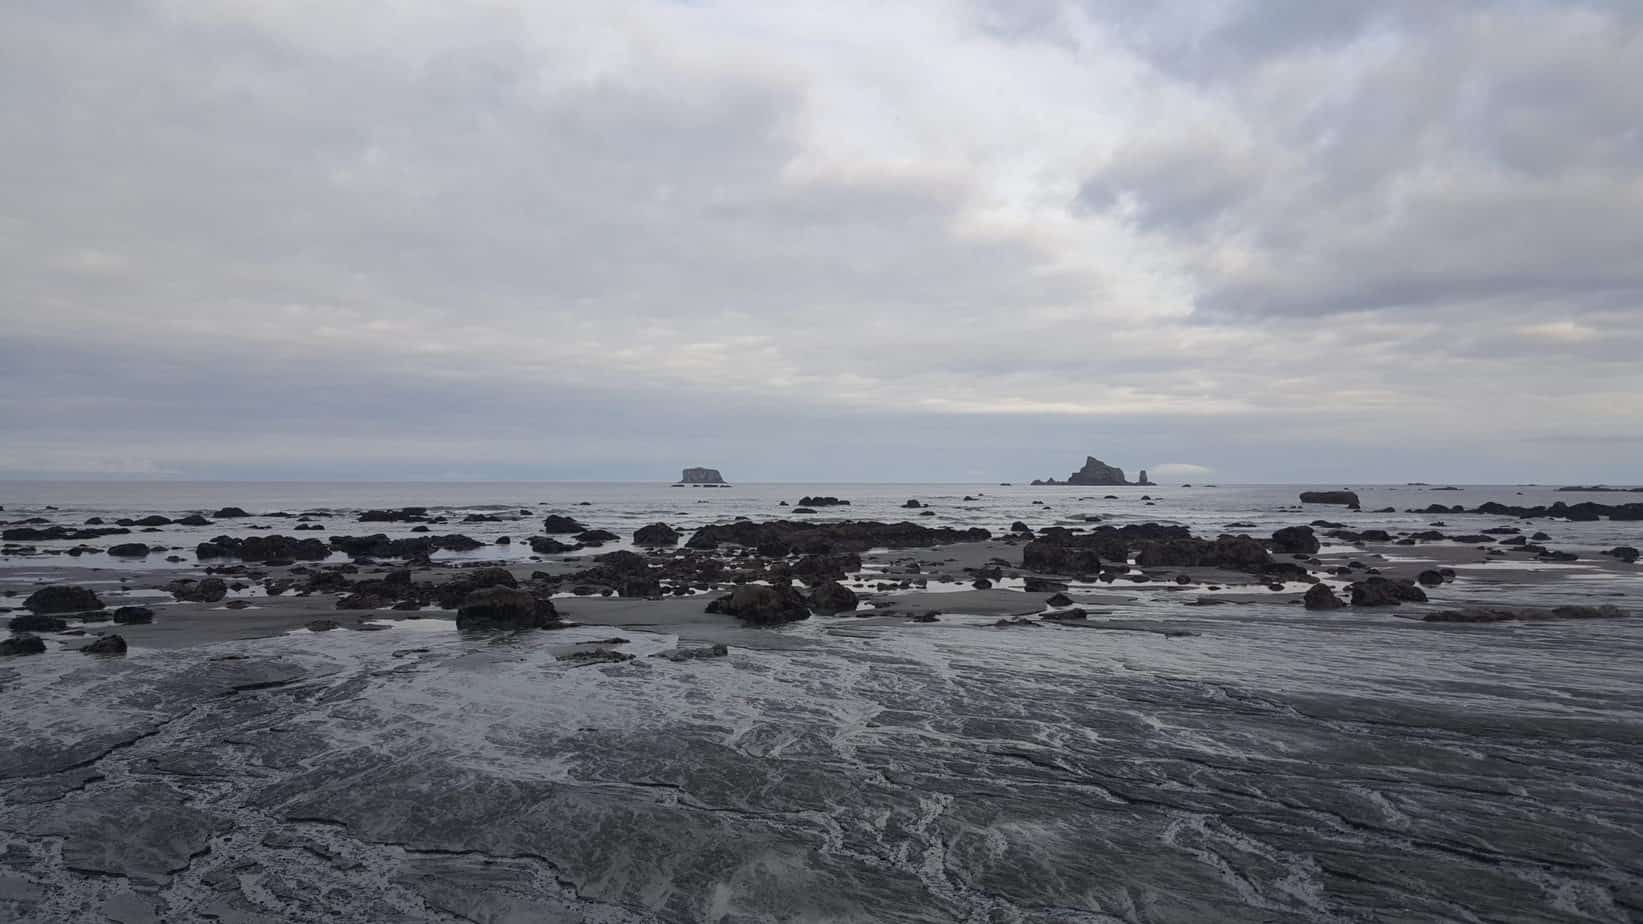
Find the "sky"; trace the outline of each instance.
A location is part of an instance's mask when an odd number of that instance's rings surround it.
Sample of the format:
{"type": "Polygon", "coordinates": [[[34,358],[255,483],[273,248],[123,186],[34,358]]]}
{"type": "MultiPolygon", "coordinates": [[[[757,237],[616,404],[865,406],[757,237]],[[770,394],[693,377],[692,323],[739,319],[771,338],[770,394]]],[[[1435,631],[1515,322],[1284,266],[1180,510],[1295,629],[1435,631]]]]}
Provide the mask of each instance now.
{"type": "Polygon", "coordinates": [[[1643,3],[1419,0],[872,0],[772,3],[755,0],[381,0],[10,0],[0,18],[0,478],[667,480],[698,464],[743,481],[991,481],[1067,475],[1088,455],[1154,476],[1234,482],[1643,482],[1643,3]]]}

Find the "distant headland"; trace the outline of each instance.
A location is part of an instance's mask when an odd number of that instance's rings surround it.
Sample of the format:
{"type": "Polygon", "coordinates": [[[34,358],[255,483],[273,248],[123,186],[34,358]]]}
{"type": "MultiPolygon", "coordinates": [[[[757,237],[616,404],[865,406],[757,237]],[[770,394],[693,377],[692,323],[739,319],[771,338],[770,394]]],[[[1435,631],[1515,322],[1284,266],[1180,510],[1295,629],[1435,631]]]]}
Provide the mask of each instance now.
{"type": "Polygon", "coordinates": [[[1032,485],[1083,485],[1104,486],[1127,485],[1150,486],[1155,484],[1148,479],[1146,470],[1140,470],[1138,479],[1134,482],[1128,481],[1123,470],[1115,466],[1108,465],[1090,455],[1081,469],[1071,474],[1064,482],[1051,478],[1046,480],[1036,479],[1031,482],[1032,485]]]}
{"type": "Polygon", "coordinates": [[[718,470],[713,468],[695,467],[684,468],[680,480],[673,486],[710,487],[729,487],[718,470]]]}

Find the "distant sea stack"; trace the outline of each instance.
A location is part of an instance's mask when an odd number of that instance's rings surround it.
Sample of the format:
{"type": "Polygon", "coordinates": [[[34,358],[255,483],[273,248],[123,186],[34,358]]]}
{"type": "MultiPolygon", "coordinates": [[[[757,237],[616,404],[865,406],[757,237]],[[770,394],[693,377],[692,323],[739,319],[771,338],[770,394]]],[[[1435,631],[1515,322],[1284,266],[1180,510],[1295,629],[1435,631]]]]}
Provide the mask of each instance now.
{"type": "Polygon", "coordinates": [[[682,476],[676,486],[709,487],[720,486],[729,487],[717,469],[698,467],[683,468],[682,476]]]}
{"type": "Polygon", "coordinates": [[[1146,470],[1140,470],[1138,481],[1132,482],[1128,481],[1122,469],[1105,463],[1091,456],[1087,457],[1083,468],[1073,473],[1064,481],[1059,481],[1053,478],[1045,480],[1034,479],[1031,484],[1035,485],[1090,485],[1101,486],[1130,485],[1149,486],[1154,484],[1148,478],[1146,470]]]}

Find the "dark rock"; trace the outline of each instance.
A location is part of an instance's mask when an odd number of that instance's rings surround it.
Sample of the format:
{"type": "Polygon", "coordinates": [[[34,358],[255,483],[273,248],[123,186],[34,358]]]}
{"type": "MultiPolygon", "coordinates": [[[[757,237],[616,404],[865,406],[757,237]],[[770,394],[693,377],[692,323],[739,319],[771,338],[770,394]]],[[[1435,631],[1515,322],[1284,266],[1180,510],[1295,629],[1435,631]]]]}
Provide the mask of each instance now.
{"type": "Polygon", "coordinates": [[[1512,621],[1552,621],[1626,617],[1630,613],[1610,605],[1598,606],[1566,606],[1547,609],[1522,608],[1518,609],[1479,607],[1430,613],[1423,616],[1423,621],[1482,623],[1512,621]]]}
{"type": "Polygon", "coordinates": [[[798,500],[796,506],[813,508],[835,506],[850,506],[850,501],[831,496],[805,496],[798,500]]]}
{"type": "Polygon", "coordinates": [[[575,550],[576,546],[564,543],[549,537],[530,537],[528,541],[533,552],[543,555],[560,554],[575,550]]]}
{"type": "Polygon", "coordinates": [[[868,521],[847,521],[835,523],[807,523],[791,521],[775,521],[763,523],[742,520],[733,523],[707,526],[697,531],[685,546],[691,549],[711,549],[727,544],[756,549],[768,556],[780,556],[796,552],[808,554],[859,553],[875,547],[894,548],[921,547],[989,539],[992,535],[985,529],[958,530],[947,528],[933,528],[911,523],[883,523],[868,521]]]}
{"type": "Polygon", "coordinates": [[[104,609],[104,604],[93,591],[74,585],[52,585],[40,588],[32,593],[23,602],[23,607],[36,614],[55,614],[83,612],[104,609]]]}
{"type": "Polygon", "coordinates": [[[167,584],[165,589],[179,601],[212,603],[220,601],[226,597],[228,590],[226,582],[220,578],[208,577],[200,580],[188,579],[178,579],[167,584]]]}
{"type": "Polygon", "coordinates": [[[698,485],[722,485],[726,483],[717,469],[697,467],[683,469],[679,484],[698,485]]]}
{"type": "Polygon", "coordinates": [[[14,632],[61,632],[68,628],[68,623],[64,620],[55,616],[39,613],[27,613],[10,618],[8,625],[9,629],[14,632]]]}
{"type": "Polygon", "coordinates": [[[903,508],[910,509],[921,509],[924,505],[916,499],[908,499],[902,506],[903,508]]]}
{"type": "Polygon", "coordinates": [[[235,557],[254,562],[295,561],[322,561],[330,555],[331,547],[324,541],[312,538],[299,538],[272,534],[241,539],[227,536],[220,536],[198,545],[195,550],[197,558],[235,557]]]}
{"type": "Polygon", "coordinates": [[[123,655],[127,653],[127,644],[123,637],[117,634],[106,634],[98,637],[89,644],[82,646],[79,650],[84,653],[96,655],[123,655]]]}
{"type": "Polygon", "coordinates": [[[557,613],[550,601],[537,599],[526,591],[500,584],[470,591],[462,601],[457,612],[458,629],[494,628],[524,629],[545,627],[557,622],[557,613]]]}
{"type": "Polygon", "coordinates": [[[206,526],[211,525],[211,521],[202,515],[198,514],[193,514],[175,521],[176,525],[193,526],[206,526]]]}
{"type": "MultiPolygon", "coordinates": [[[[1059,482],[1054,479],[1034,480],[1032,485],[1126,485],[1130,483],[1126,478],[1122,469],[1104,463],[1092,456],[1088,456],[1084,465],[1080,470],[1071,474],[1065,482],[1059,482]]],[[[1145,485],[1149,482],[1137,482],[1145,485]]]]}
{"type": "Polygon", "coordinates": [[[1439,572],[1432,569],[1422,570],[1417,576],[1416,579],[1419,584],[1426,586],[1440,586],[1444,581],[1444,576],[1439,572]]]}
{"type": "Polygon", "coordinates": [[[358,518],[358,522],[420,522],[429,520],[427,508],[423,507],[403,507],[396,509],[375,509],[362,512],[358,518]]]}
{"type": "Polygon", "coordinates": [[[644,547],[653,547],[672,546],[677,544],[681,538],[681,534],[665,523],[659,522],[642,527],[634,532],[634,544],[644,547]]]}
{"type": "Polygon", "coordinates": [[[1316,553],[1321,546],[1311,526],[1291,526],[1280,529],[1273,533],[1272,539],[1274,551],[1288,553],[1316,553]]]}
{"type": "Polygon", "coordinates": [[[45,642],[37,636],[29,634],[19,634],[6,639],[0,640],[0,657],[4,657],[45,653],[46,648],[45,642]]]}
{"type": "Polygon", "coordinates": [[[827,581],[815,586],[810,595],[810,606],[818,612],[829,613],[855,610],[858,603],[857,595],[851,590],[836,581],[827,581]]]}
{"type": "Polygon", "coordinates": [[[1640,553],[1637,548],[1628,546],[1621,546],[1609,550],[1602,553],[1603,555],[1614,558],[1625,563],[1634,563],[1638,561],[1640,557],[1640,553]]]}
{"type": "Polygon", "coordinates": [[[1099,553],[1093,548],[1063,545],[1037,538],[1023,546],[1022,567],[1027,570],[1056,574],[1086,574],[1098,572],[1101,568],[1099,553]]]}
{"type": "Polygon", "coordinates": [[[1377,577],[1371,577],[1364,581],[1355,582],[1349,586],[1352,605],[1365,607],[1396,606],[1405,602],[1427,602],[1427,595],[1412,581],[1395,581],[1377,577]]]}
{"type": "Polygon", "coordinates": [[[1073,603],[1072,599],[1062,592],[1057,592],[1045,600],[1046,605],[1054,607],[1062,607],[1069,606],[1073,603]]]}
{"type": "Polygon", "coordinates": [[[317,633],[341,629],[341,624],[334,620],[326,619],[317,619],[307,623],[305,627],[310,631],[317,633]]]}
{"type": "Polygon", "coordinates": [[[586,545],[600,545],[605,542],[616,541],[620,539],[619,535],[603,529],[589,529],[576,534],[573,538],[586,545]]]}
{"type": "Polygon", "coordinates": [[[544,519],[544,532],[551,534],[572,534],[586,531],[589,527],[579,522],[573,518],[555,514],[550,514],[544,519]]]}
{"type": "Polygon", "coordinates": [[[1319,583],[1308,589],[1303,598],[1305,608],[1309,610],[1332,610],[1346,606],[1326,585],[1319,583]]]}
{"type": "Polygon", "coordinates": [[[682,662],[706,659],[728,657],[728,647],[721,643],[708,646],[671,650],[657,654],[655,657],[675,662],[682,662]]]}
{"type": "Polygon", "coordinates": [[[153,621],[154,611],[148,607],[136,606],[121,606],[112,611],[112,620],[117,624],[148,624],[153,621]]]}
{"type": "Polygon", "coordinates": [[[1062,582],[1043,579],[1029,576],[1024,578],[1024,592],[1031,593],[1063,593],[1069,589],[1068,585],[1062,582]]]}
{"type": "Polygon", "coordinates": [[[1339,490],[1341,491],[1315,491],[1301,492],[1299,498],[1302,503],[1341,505],[1356,507],[1360,505],[1359,497],[1354,491],[1339,490]]]}
{"type": "Polygon", "coordinates": [[[157,515],[151,515],[135,520],[133,524],[140,527],[157,527],[171,525],[173,521],[168,517],[157,515]]]}
{"type": "Polygon", "coordinates": [[[754,625],[774,625],[808,618],[810,613],[799,593],[789,585],[767,585],[745,584],[737,587],[731,594],[718,598],[707,606],[706,612],[731,616],[754,625]]]}
{"type": "Polygon", "coordinates": [[[211,515],[213,519],[240,518],[244,518],[252,515],[241,508],[231,506],[219,509],[211,515]]]}

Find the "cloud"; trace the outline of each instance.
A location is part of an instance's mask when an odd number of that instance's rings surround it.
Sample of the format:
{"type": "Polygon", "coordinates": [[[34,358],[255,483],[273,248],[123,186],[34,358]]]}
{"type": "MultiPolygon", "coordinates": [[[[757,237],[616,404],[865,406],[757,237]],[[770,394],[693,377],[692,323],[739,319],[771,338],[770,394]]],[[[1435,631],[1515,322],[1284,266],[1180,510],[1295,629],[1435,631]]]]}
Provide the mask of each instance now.
{"type": "MultiPolygon", "coordinates": [[[[781,5],[729,2],[290,4],[156,0],[119,6],[14,3],[0,13],[0,79],[10,88],[0,161],[0,425],[9,435],[0,471],[48,474],[96,457],[195,476],[354,472],[589,477],[745,457],[743,479],[802,477],[1022,477],[1097,456],[1201,459],[1227,480],[1364,477],[1366,448],[1403,447],[1395,480],[1469,477],[1430,470],[1445,451],[1492,446],[1499,470],[1563,466],[1545,431],[1596,437],[1641,425],[1643,142],[1635,123],[1643,13],[1598,3],[1388,4],[1055,2],[781,5]],[[1258,434],[1264,450],[1229,446],[1236,433],[1258,434]]],[[[1592,458],[1574,480],[1624,480],[1620,449],[1592,458]]]]}

